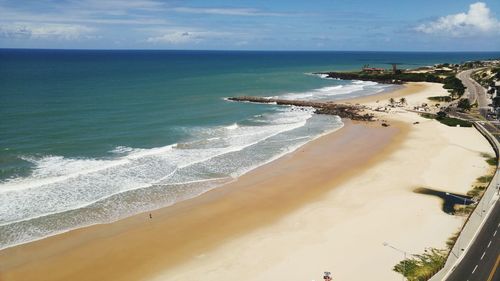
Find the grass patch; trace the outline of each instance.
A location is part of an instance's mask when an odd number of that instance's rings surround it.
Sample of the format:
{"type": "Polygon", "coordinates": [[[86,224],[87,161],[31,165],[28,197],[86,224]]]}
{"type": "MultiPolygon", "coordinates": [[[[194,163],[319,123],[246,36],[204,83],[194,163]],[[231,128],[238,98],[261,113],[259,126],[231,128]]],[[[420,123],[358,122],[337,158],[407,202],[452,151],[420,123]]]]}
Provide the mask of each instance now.
{"type": "Polygon", "coordinates": [[[442,117],[444,118],[435,119],[444,124],[448,126],[456,127],[458,125],[461,127],[472,127],[472,123],[459,119],[448,117],[442,117]]]}
{"type": "Polygon", "coordinates": [[[424,254],[416,254],[411,256],[411,257],[401,261],[394,266],[393,270],[403,275],[410,281],[424,281],[428,280],[444,266],[448,254],[451,250],[460,235],[460,231],[458,231],[446,240],[446,249],[442,249],[430,248],[425,250],[424,254]]]}
{"type": "Polygon", "coordinates": [[[421,113],[420,116],[427,119],[436,119],[436,116],[431,114],[425,113],[421,113]]]}
{"type": "Polygon", "coordinates": [[[486,162],[490,165],[493,166],[497,166],[498,162],[498,159],[496,157],[492,157],[487,159],[486,158],[486,162]]]}
{"type": "Polygon", "coordinates": [[[481,156],[487,159],[485,161],[491,166],[497,166],[498,162],[498,159],[494,156],[489,155],[491,154],[485,153],[481,153],[481,156]]]}
{"type": "Polygon", "coordinates": [[[467,121],[455,118],[449,117],[442,117],[438,118],[437,116],[430,114],[426,113],[422,113],[421,116],[427,119],[434,119],[445,125],[453,127],[455,127],[458,125],[461,127],[472,127],[472,123],[467,121]]]}
{"type": "Polygon", "coordinates": [[[431,96],[433,97],[428,97],[428,99],[432,101],[447,102],[451,102],[452,100],[453,99],[449,96],[431,96]]]}
{"type": "Polygon", "coordinates": [[[489,175],[485,176],[482,176],[478,178],[477,179],[478,182],[481,183],[488,183],[492,180],[493,176],[489,175]]]}
{"type": "Polygon", "coordinates": [[[427,280],[443,267],[446,261],[446,257],[448,252],[449,251],[440,249],[431,248],[426,250],[424,254],[417,254],[400,262],[394,266],[393,270],[401,274],[406,277],[410,281],[423,281],[427,280]]]}
{"type": "Polygon", "coordinates": [[[468,191],[466,194],[467,196],[474,197],[478,197],[483,193],[486,188],[486,186],[480,185],[475,185],[473,189],[468,191]]]}
{"type": "Polygon", "coordinates": [[[447,239],[446,243],[447,249],[451,251],[451,250],[458,238],[460,233],[460,231],[456,231],[458,232],[455,232],[452,236],[447,239]]]}

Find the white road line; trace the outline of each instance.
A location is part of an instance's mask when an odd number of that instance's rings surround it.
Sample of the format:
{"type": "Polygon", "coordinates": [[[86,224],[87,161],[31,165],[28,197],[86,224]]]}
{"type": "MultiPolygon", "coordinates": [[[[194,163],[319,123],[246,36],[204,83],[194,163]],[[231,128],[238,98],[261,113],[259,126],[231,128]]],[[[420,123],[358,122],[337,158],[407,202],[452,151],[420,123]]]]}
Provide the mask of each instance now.
{"type": "Polygon", "coordinates": [[[491,239],[488,244],[487,248],[489,248],[492,242],[491,239]]]}
{"type": "Polygon", "coordinates": [[[478,266],[479,265],[476,265],[473,270],[472,273],[473,275],[476,270],[478,266]]]}
{"type": "Polygon", "coordinates": [[[480,259],[482,260],[485,255],[485,253],[484,251],[480,259]]]}
{"type": "Polygon", "coordinates": [[[496,230],[493,235],[494,236],[496,236],[497,232],[496,230]]]}

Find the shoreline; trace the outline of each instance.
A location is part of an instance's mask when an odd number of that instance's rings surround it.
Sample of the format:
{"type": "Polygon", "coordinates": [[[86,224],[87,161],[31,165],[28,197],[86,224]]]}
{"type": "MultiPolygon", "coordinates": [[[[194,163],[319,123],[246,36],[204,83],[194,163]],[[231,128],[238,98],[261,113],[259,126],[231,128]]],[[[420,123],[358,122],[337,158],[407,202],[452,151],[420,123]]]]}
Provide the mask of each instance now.
{"type": "MultiPolygon", "coordinates": [[[[158,209],[166,208],[185,200],[189,200],[193,198],[201,195],[215,188],[218,188],[226,184],[227,183],[222,183],[199,194],[194,196],[169,205],[164,206],[154,209],[147,211],[142,211],[138,213],[131,215],[126,216],[112,221],[104,222],[98,222],[80,226],[55,232],[49,235],[13,244],[0,249],[0,251],[45,239],[54,236],[63,234],[69,232],[84,228],[91,227],[97,225],[114,223],[121,220],[143,213],[148,213],[154,211],[158,209]]],[[[390,95],[392,93],[397,93],[402,90],[404,86],[399,85],[397,88],[389,89],[372,95],[335,100],[334,103],[341,102],[349,104],[359,103],[358,100],[362,101],[371,99],[369,97],[390,95]]],[[[305,144],[303,144],[298,147],[272,158],[267,161],[262,163],[257,166],[250,169],[242,174],[243,175],[270,163],[293,152],[301,147],[305,144]]],[[[343,126],[331,131],[318,135],[306,143],[306,144],[324,136],[328,134],[334,133],[340,130],[343,126]]],[[[224,100],[234,102],[234,101],[229,98],[224,98],[224,100]]],[[[309,74],[312,75],[317,76],[317,74],[311,73],[309,74]]],[[[346,119],[342,118],[340,119],[343,121],[346,119]]],[[[407,92],[411,92],[411,90],[407,92]]],[[[241,175],[237,176],[240,177],[241,175]]]]}
{"type": "MultiPolygon", "coordinates": [[[[176,224],[177,232],[182,225],[187,223],[194,229],[204,224],[199,217],[207,217],[204,213],[211,209],[218,216],[222,215],[220,208],[236,208],[231,212],[222,212],[231,217],[242,207],[234,204],[235,196],[252,196],[249,192],[255,192],[255,185],[264,180],[272,180],[271,187],[281,186],[280,190],[276,189],[269,191],[274,194],[266,194],[266,190],[259,189],[263,196],[259,198],[253,198],[252,203],[258,205],[269,208],[270,200],[290,192],[290,190],[284,191],[295,184],[289,182],[285,185],[279,183],[286,179],[280,177],[275,179],[272,173],[283,173],[283,164],[293,168],[296,163],[289,158],[301,158],[301,154],[306,150],[311,151],[316,158],[318,152],[314,148],[322,148],[326,143],[338,154],[342,149],[351,147],[350,152],[354,152],[355,148],[351,145],[346,147],[346,141],[356,139],[367,130],[374,132],[378,131],[379,137],[385,139],[381,146],[385,146],[389,140],[390,134],[375,127],[362,124],[355,124],[347,120],[342,130],[328,134],[308,143],[297,150],[250,172],[240,177],[236,181],[209,191],[197,197],[151,212],[154,218],[150,221],[145,212],[110,224],[95,225],[52,236],[30,243],[20,245],[0,251],[0,260],[6,260],[5,256],[11,256],[10,260],[0,265],[0,270],[4,271],[6,267],[19,271],[19,266],[23,264],[32,270],[24,268],[17,273],[22,275],[27,274],[32,277],[41,274],[39,270],[44,272],[60,270],[58,266],[49,271],[50,265],[67,263],[67,251],[82,251],[83,256],[90,255],[97,249],[89,250],[87,243],[91,242],[101,248],[108,244],[110,239],[116,236],[132,236],[121,242],[114,241],[111,243],[129,245],[134,244],[135,237],[149,236],[139,229],[145,228],[150,230],[151,225],[143,225],[153,223],[153,227],[157,227],[156,223],[161,224],[170,221],[169,228],[176,224]],[[46,262],[55,256],[59,257],[56,262],[46,262]],[[232,203],[222,202],[227,197],[231,197],[232,203]],[[33,262],[41,259],[47,265],[33,262]],[[186,218],[192,212],[193,218],[186,218]],[[99,238],[104,234],[105,239],[99,238]]],[[[253,213],[243,225],[240,217],[234,226],[217,241],[205,242],[202,247],[199,242],[194,242],[198,248],[206,249],[211,242],[217,245],[232,236],[244,233],[255,227],[271,223],[269,213],[257,215],[253,213]]],[[[308,194],[308,198],[304,198],[303,194],[289,194],[290,204],[281,204],[278,208],[267,209],[275,212],[277,219],[288,212],[291,205],[303,203],[310,200],[318,195],[318,191],[308,194]]],[[[334,163],[338,166],[337,177],[334,181],[340,182],[349,178],[348,171],[351,176],[353,172],[363,168],[366,157],[359,157],[353,165],[340,167],[340,163],[334,163]]],[[[63,280],[67,278],[74,280],[94,280],[89,276],[75,276],[69,273],[53,280],[63,280]]],[[[127,280],[137,280],[123,276],[97,276],[95,280],[110,279],[127,280]]],[[[176,262],[168,261],[174,265],[181,262],[182,253],[175,253],[176,262]]],[[[331,181],[331,177],[323,178],[323,186],[331,181]]],[[[176,237],[171,237],[174,245],[179,245],[176,237]]],[[[366,141],[368,148],[378,144],[366,141]]],[[[183,242],[184,248],[190,248],[187,241],[183,242]]],[[[113,264],[108,255],[104,260],[113,264]]],[[[184,259],[192,255],[188,252],[184,254],[184,259]]],[[[148,274],[142,271],[136,278],[148,274]]],[[[123,256],[119,257],[119,263],[124,263],[123,256]]],[[[307,179],[313,181],[314,176],[308,175],[307,179]]],[[[164,263],[157,268],[166,268],[164,263]]],[[[381,151],[372,151],[373,155],[381,151]]],[[[342,160],[347,160],[347,153],[342,160]]],[[[239,198],[243,202],[246,198],[239,198]]],[[[214,217],[214,221],[221,218],[214,217]]],[[[389,131],[399,130],[394,128],[389,131]]],[[[125,274],[130,276],[130,271],[125,274]]],[[[253,205],[248,209],[254,209],[253,205]]],[[[136,248],[134,252],[140,251],[136,248]]],[[[161,252],[156,254],[162,256],[161,252]]],[[[106,267],[102,262],[101,266],[106,267]]]]}
{"type": "MultiPolygon", "coordinates": [[[[0,280],[21,280],[51,272],[52,280],[137,280],[158,275],[159,280],[184,279],[180,277],[191,268],[189,264],[200,262],[207,253],[217,253],[235,241],[248,239],[253,245],[252,234],[272,228],[304,209],[324,201],[326,196],[335,203],[340,192],[355,202],[361,199],[352,196],[354,191],[345,187],[352,181],[361,180],[360,174],[366,174],[389,161],[407,147],[411,136],[415,137],[415,128],[410,125],[413,120],[420,120],[416,114],[407,113],[402,116],[382,116],[391,120],[390,128],[382,128],[379,122],[364,124],[343,120],[345,126],[341,129],[320,137],[302,146],[296,150],[245,174],[233,182],[211,190],[201,195],[152,212],[154,219],[149,219],[146,212],[108,224],[95,225],[52,236],[37,241],[0,250],[0,280]],[[109,266],[122,269],[110,273],[109,266]]],[[[428,84],[413,83],[400,90],[352,99],[348,102],[368,104],[394,97],[406,96],[427,90],[428,84]]],[[[410,198],[422,198],[432,206],[437,205],[434,199],[413,194],[410,198]]],[[[441,127],[429,120],[424,124],[433,129],[441,127]]],[[[309,232],[323,232],[315,226],[307,228],[309,232]]],[[[216,256],[222,264],[229,261],[222,259],[227,253],[216,256]]],[[[450,220],[444,226],[456,225],[456,220],[450,220]]],[[[337,226],[332,233],[343,233],[337,226]]],[[[335,209],[332,214],[341,213],[343,209],[335,209]]],[[[205,270],[203,264],[196,267],[200,271],[205,270]]],[[[358,228],[345,228],[348,232],[358,228]]],[[[282,261],[271,263],[279,266],[282,261]]],[[[398,192],[397,196],[409,196],[398,192]]],[[[399,276],[388,274],[389,278],[399,276]]],[[[442,141],[452,141],[442,137],[442,141]]],[[[353,208],[356,214],[359,209],[353,208]]]]}
{"type": "MultiPolygon", "coordinates": [[[[27,244],[32,243],[52,237],[60,235],[77,230],[91,227],[101,225],[111,224],[136,216],[143,214],[148,214],[155,211],[166,208],[172,207],[172,206],[187,200],[191,200],[206,193],[223,186],[231,183],[236,180],[240,177],[244,175],[262,167],[280,159],[281,158],[293,153],[301,148],[305,145],[327,135],[332,134],[340,130],[344,127],[344,120],[342,120],[342,125],[338,128],[333,129],[329,131],[322,133],[316,136],[307,142],[299,146],[286,151],[271,158],[264,162],[260,163],[255,167],[253,167],[246,171],[242,174],[235,178],[230,179],[229,178],[216,178],[209,180],[217,182],[220,181],[222,182],[211,188],[206,190],[199,194],[180,201],[175,202],[169,205],[159,207],[155,209],[144,211],[120,218],[112,221],[100,223],[99,222],[90,224],[53,233],[47,236],[32,240],[23,242],[2,248],[0,248],[0,252],[7,249],[20,246],[27,244]],[[225,183],[221,181],[226,180],[225,183]]],[[[113,196],[117,194],[111,195],[113,196]]]]}

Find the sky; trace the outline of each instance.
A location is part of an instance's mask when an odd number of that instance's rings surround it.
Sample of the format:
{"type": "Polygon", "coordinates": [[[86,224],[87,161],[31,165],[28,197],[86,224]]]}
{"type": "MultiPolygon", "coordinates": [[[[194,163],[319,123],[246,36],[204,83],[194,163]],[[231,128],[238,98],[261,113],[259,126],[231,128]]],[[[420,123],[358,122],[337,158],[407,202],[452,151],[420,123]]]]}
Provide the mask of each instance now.
{"type": "Polygon", "coordinates": [[[417,1],[401,0],[314,0],[304,1],[260,0],[231,1],[226,0],[59,0],[0,0],[0,48],[54,48],[77,49],[172,49],[225,50],[337,50],[372,51],[500,51],[500,0],[471,1],[461,0],[421,0],[417,1]]]}

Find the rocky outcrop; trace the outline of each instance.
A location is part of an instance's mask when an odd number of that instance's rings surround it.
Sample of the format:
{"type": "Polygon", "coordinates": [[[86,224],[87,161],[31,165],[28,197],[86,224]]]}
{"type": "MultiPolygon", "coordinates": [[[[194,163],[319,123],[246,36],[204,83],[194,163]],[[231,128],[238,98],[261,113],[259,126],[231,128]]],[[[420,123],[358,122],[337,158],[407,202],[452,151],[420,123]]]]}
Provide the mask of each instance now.
{"type": "Polygon", "coordinates": [[[360,71],[362,72],[333,72],[315,73],[318,74],[322,74],[329,78],[345,80],[355,80],[370,81],[387,84],[402,84],[406,82],[435,82],[442,83],[443,79],[436,75],[429,73],[412,73],[400,72],[394,73],[390,72],[376,73],[371,73],[360,71]]]}
{"type": "Polygon", "coordinates": [[[329,102],[320,102],[297,100],[291,100],[270,98],[249,96],[242,96],[240,97],[234,97],[228,98],[228,100],[240,102],[249,102],[262,103],[282,105],[288,105],[304,107],[311,107],[315,108],[315,113],[320,114],[336,115],[342,118],[348,118],[352,120],[367,121],[373,121],[374,119],[373,114],[365,113],[362,106],[344,104],[329,102]]]}

